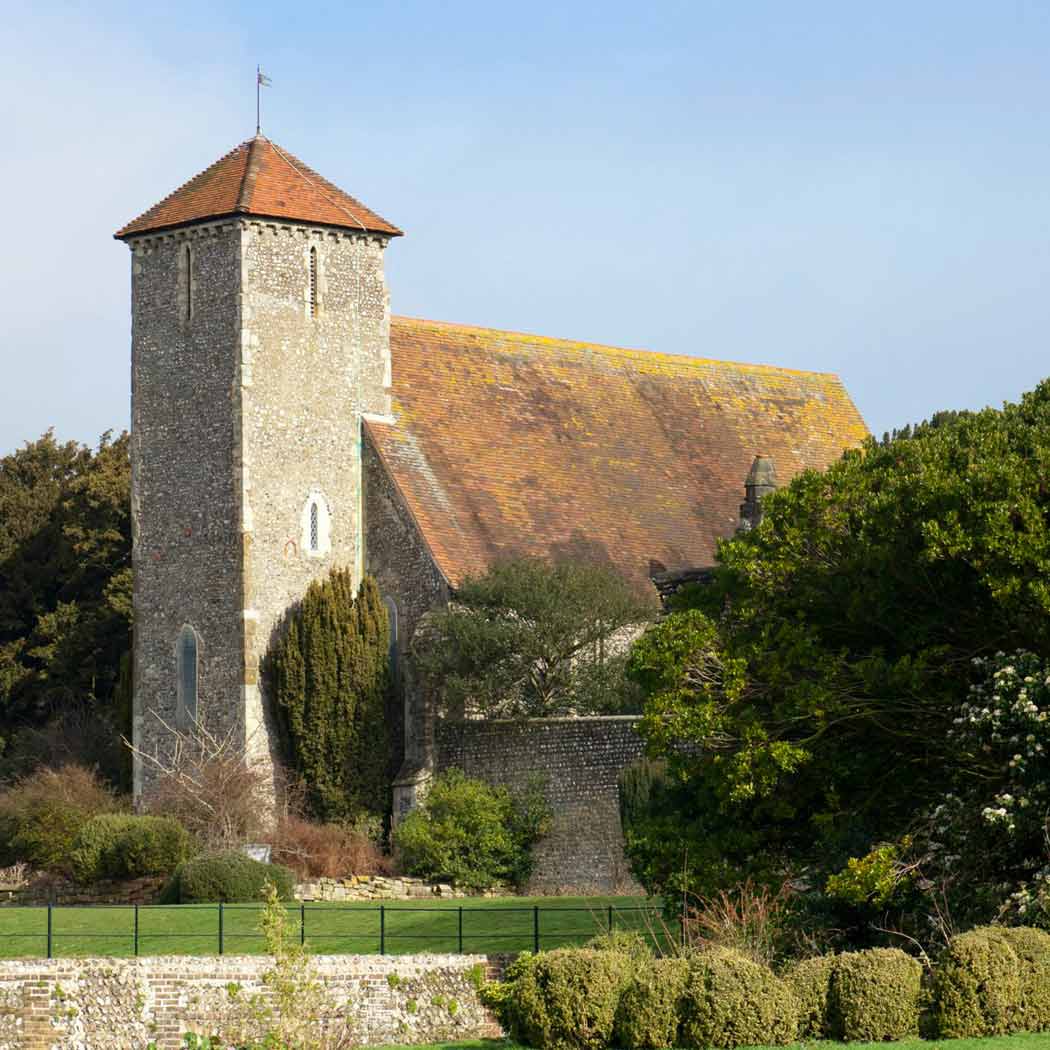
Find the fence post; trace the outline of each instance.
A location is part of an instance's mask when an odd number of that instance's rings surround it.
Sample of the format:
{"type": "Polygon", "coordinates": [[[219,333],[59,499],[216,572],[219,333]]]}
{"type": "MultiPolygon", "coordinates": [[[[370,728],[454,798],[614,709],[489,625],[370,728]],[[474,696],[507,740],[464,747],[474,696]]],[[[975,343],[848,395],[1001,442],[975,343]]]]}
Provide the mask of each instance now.
{"type": "Polygon", "coordinates": [[[53,904],[49,901],[47,908],[47,958],[50,959],[53,957],[53,904]]]}
{"type": "Polygon", "coordinates": [[[134,906],[134,948],[133,952],[136,957],[139,955],[139,905],[137,902],[134,906]]]}
{"type": "Polygon", "coordinates": [[[459,905],[458,910],[458,953],[462,955],[464,950],[463,941],[463,907],[459,905]]]}
{"type": "Polygon", "coordinates": [[[300,928],[301,932],[300,941],[301,945],[305,944],[305,927],[306,915],[305,902],[301,902],[300,913],[300,928]]]}
{"type": "Polygon", "coordinates": [[[533,931],[534,953],[539,953],[540,949],[539,905],[534,905],[533,912],[533,931]]]}
{"type": "Polygon", "coordinates": [[[219,954],[224,955],[224,906],[222,901],[219,902],[218,926],[219,954]]]}
{"type": "Polygon", "coordinates": [[[614,921],[614,917],[613,906],[610,904],[608,907],[608,932],[611,933],[613,932],[614,921]]]}
{"type": "Polygon", "coordinates": [[[380,907],[380,954],[385,956],[385,906],[381,904],[380,907]]]}

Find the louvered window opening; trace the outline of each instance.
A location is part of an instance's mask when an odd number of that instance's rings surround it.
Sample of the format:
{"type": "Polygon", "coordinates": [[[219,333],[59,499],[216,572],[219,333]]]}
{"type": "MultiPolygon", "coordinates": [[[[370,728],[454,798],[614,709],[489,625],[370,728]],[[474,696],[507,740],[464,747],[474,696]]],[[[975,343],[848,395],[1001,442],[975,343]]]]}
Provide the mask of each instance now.
{"type": "Polygon", "coordinates": [[[313,502],[310,508],[310,549],[316,552],[319,548],[319,511],[317,503],[313,502]]]}
{"type": "Polygon", "coordinates": [[[317,255],[316,248],[311,248],[309,255],[309,286],[308,290],[309,300],[309,309],[311,317],[316,317],[317,313],[317,296],[318,288],[317,255]]]}

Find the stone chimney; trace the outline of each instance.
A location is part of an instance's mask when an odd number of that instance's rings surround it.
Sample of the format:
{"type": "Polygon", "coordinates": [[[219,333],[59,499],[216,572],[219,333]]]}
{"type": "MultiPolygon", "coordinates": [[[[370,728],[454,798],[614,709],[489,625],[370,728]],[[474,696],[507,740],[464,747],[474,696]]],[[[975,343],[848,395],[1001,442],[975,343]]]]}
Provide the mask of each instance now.
{"type": "Polygon", "coordinates": [[[777,488],[777,484],[774,465],[772,458],[760,456],[756,456],[747,475],[745,482],[745,500],[740,506],[740,521],[737,529],[738,533],[746,532],[757,526],[762,518],[761,499],[777,488]]]}

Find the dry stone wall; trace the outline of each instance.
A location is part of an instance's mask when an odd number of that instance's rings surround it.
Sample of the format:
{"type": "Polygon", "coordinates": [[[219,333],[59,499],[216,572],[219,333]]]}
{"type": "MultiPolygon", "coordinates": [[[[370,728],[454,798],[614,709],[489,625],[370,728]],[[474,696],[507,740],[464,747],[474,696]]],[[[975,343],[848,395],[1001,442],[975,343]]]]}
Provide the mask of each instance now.
{"type": "MultiPolygon", "coordinates": [[[[232,956],[204,958],[163,957],[120,960],[91,958],[0,962],[0,1050],[144,1050],[152,1041],[159,1050],[181,1049],[185,1032],[205,1034],[224,1020],[233,1021],[240,1002],[259,995],[265,1002],[270,993],[263,979],[273,962],[267,957],[232,956]]],[[[476,997],[478,980],[499,970],[501,960],[484,956],[419,955],[415,956],[317,956],[313,961],[315,973],[325,987],[333,1018],[350,1016],[357,1045],[428,1042],[499,1036],[499,1028],[476,997]]]]}
{"type": "Polygon", "coordinates": [[[536,867],[530,886],[531,892],[639,892],[624,857],[617,784],[620,771],[644,753],[644,745],[637,731],[638,719],[630,715],[505,721],[438,722],[436,734],[437,770],[456,767],[489,783],[521,788],[533,776],[541,777],[553,817],[551,834],[536,847],[536,867]]]}

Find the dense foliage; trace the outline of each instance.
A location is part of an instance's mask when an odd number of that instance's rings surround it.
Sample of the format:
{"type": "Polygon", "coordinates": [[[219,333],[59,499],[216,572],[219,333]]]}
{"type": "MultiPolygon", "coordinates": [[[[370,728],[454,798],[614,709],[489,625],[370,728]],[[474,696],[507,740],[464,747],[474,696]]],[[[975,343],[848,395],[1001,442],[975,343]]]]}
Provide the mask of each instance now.
{"type": "Polygon", "coordinates": [[[366,576],[355,598],[351,572],[336,569],[325,580],[312,582],[303,599],[289,612],[284,630],[269,656],[268,668],[291,770],[300,778],[309,810],[322,821],[344,819],[365,812],[383,814],[389,806],[390,760],[388,705],[391,686],[389,663],[390,630],[386,611],[374,581],[366,576]]]}
{"type": "Polygon", "coordinates": [[[169,817],[115,813],[97,815],[81,827],[73,841],[70,859],[73,874],[83,883],[102,879],[116,879],[169,875],[195,852],[195,845],[188,832],[175,820],[169,817]]]}
{"type": "Polygon", "coordinates": [[[487,889],[498,883],[524,885],[532,870],[532,846],[547,829],[550,814],[537,783],[514,796],[503,787],[492,787],[453,768],[435,779],[424,801],[398,823],[393,841],[407,873],[478,890],[487,889]]]}
{"type": "Polygon", "coordinates": [[[0,792],[0,866],[20,863],[55,874],[66,874],[70,868],[73,846],[83,826],[100,814],[112,812],[118,805],[118,799],[93,771],[71,764],[56,769],[42,767],[0,792]]]}
{"type": "Polygon", "coordinates": [[[268,886],[272,886],[281,900],[290,900],[294,898],[295,879],[292,871],[279,865],[256,861],[238,850],[212,854],[204,854],[186,861],[178,866],[163,891],[159,903],[178,904],[216,902],[256,902],[262,899],[268,886]]]}
{"type": "Polygon", "coordinates": [[[616,713],[637,709],[638,696],[623,674],[630,633],[653,618],[654,607],[610,566],[564,561],[552,564],[538,559],[519,559],[496,564],[485,574],[462,582],[450,607],[432,615],[415,651],[418,666],[445,711],[457,715],[470,710],[503,716],[537,717],[570,713],[616,713]]]}
{"type": "MultiPolygon", "coordinates": [[[[632,650],[631,673],[646,693],[645,733],[653,750],[667,759],[670,773],[648,827],[643,820],[628,837],[649,888],[710,890],[750,875],[775,881],[804,875],[813,886],[882,843],[902,840],[918,815],[932,811],[955,784],[982,777],[1000,755],[960,745],[957,720],[969,689],[988,669],[973,660],[1022,649],[1045,657],[1050,651],[1050,391],[1050,382],[1003,409],[945,416],[892,439],[850,452],[823,473],[807,471],[767,498],[760,526],[721,544],[714,583],[683,595],[672,614],[648,631],[632,650]]],[[[983,804],[1012,811],[992,797],[983,804]]]]}
{"type": "Polygon", "coordinates": [[[1,772],[9,776],[29,772],[47,750],[61,750],[63,760],[97,764],[114,783],[126,782],[128,765],[120,750],[120,735],[130,730],[129,695],[121,686],[122,663],[130,649],[131,607],[129,437],[103,435],[96,451],[72,442],[60,445],[50,433],[0,460],[0,722],[3,726],[1,772]]]}

